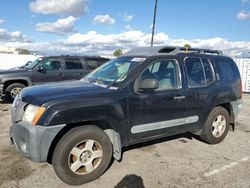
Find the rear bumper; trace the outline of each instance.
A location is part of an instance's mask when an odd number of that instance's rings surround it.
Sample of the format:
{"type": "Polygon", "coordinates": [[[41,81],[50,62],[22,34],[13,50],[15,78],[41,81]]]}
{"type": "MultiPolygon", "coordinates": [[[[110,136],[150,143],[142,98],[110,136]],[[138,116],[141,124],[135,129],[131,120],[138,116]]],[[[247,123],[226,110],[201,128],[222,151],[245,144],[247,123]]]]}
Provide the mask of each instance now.
{"type": "Polygon", "coordinates": [[[239,99],[236,101],[231,102],[231,105],[233,109],[234,118],[234,122],[237,118],[239,113],[242,111],[243,107],[243,103],[242,99],[239,99]]]}
{"type": "Polygon", "coordinates": [[[35,125],[37,126],[33,126],[20,121],[20,122],[12,124],[14,125],[10,127],[10,142],[15,145],[18,152],[25,157],[35,162],[47,162],[47,159],[50,147],[55,137],[58,133],[65,125],[61,125],[50,127],[46,127],[35,125]]]}

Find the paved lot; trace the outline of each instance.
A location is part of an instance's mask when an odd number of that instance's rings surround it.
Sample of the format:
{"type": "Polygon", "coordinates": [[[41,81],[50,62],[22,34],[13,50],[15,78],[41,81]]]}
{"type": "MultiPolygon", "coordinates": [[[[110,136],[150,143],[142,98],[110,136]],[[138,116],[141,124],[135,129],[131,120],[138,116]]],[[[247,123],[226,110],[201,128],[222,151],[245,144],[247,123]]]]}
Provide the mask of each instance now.
{"type": "MultiPolygon", "coordinates": [[[[229,134],[222,144],[214,145],[208,145],[197,140],[188,135],[178,135],[178,136],[147,143],[147,144],[133,146],[125,149],[123,159],[121,163],[114,161],[111,167],[102,177],[95,181],[80,187],[92,188],[97,187],[103,188],[120,187],[134,187],[138,188],[143,187],[213,187],[250,187],[250,95],[244,95],[245,108],[238,118],[236,131],[229,134]]],[[[37,164],[23,158],[16,153],[14,146],[10,146],[8,136],[11,122],[10,117],[10,104],[0,104],[0,187],[26,187],[24,188],[45,187],[62,188],[68,186],[60,181],[54,173],[52,166],[45,164],[37,164]]]]}

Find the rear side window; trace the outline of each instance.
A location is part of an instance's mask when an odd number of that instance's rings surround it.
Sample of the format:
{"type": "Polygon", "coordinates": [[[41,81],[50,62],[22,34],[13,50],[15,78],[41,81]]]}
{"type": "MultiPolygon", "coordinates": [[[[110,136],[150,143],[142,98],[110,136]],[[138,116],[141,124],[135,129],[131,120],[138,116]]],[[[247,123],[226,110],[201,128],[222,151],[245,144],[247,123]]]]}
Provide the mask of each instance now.
{"type": "Polygon", "coordinates": [[[99,66],[97,60],[94,60],[88,59],[87,58],[86,63],[89,69],[95,69],[99,66]]]}
{"type": "Polygon", "coordinates": [[[188,82],[189,87],[203,87],[208,85],[214,81],[214,73],[212,69],[212,66],[208,59],[202,58],[187,58],[185,61],[185,65],[187,74],[188,82]]]}
{"type": "Polygon", "coordinates": [[[208,59],[202,58],[202,61],[205,73],[206,81],[207,84],[209,84],[213,82],[214,80],[214,76],[211,63],[210,63],[208,59]]]}
{"type": "Polygon", "coordinates": [[[221,80],[225,80],[230,81],[236,80],[240,77],[239,72],[235,64],[231,59],[227,58],[216,58],[215,60],[217,68],[218,66],[219,72],[219,77],[221,80]]]}
{"type": "Polygon", "coordinates": [[[67,60],[65,61],[66,69],[71,70],[79,69],[83,69],[82,64],[80,61],[69,61],[67,60]]]}

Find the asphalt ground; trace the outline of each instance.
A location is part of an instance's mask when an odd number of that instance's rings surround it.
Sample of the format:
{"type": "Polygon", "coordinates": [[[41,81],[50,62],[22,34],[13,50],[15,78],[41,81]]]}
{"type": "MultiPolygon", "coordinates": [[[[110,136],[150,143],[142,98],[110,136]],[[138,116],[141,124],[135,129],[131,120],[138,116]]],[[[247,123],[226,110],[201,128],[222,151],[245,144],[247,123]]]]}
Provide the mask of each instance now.
{"type": "MultiPolygon", "coordinates": [[[[78,187],[91,188],[103,188],[124,187],[128,188],[132,187],[136,188],[145,187],[149,188],[166,187],[222,187],[224,188],[241,187],[250,188],[250,94],[243,95],[244,107],[237,120],[236,131],[230,132],[224,141],[217,145],[209,145],[193,138],[191,134],[184,134],[157,140],[125,148],[122,162],[113,161],[113,163],[103,176],[92,182],[78,187]]],[[[32,162],[24,158],[17,153],[14,146],[11,146],[9,142],[9,128],[11,124],[11,104],[6,104],[0,103],[0,187],[21,187],[25,188],[46,187],[60,188],[69,187],[57,178],[51,165],[45,163],[41,164],[32,162]]]]}

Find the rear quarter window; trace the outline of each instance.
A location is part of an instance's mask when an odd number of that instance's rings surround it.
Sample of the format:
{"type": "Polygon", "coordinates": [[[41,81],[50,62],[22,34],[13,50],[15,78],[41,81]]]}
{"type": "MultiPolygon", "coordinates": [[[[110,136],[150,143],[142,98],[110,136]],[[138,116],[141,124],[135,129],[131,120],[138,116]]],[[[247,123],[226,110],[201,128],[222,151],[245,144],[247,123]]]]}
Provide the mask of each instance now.
{"type": "Polygon", "coordinates": [[[229,58],[216,58],[215,60],[217,68],[218,68],[219,76],[220,79],[223,80],[232,81],[236,80],[240,78],[239,72],[237,67],[233,60],[229,58]]]}

